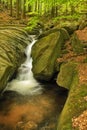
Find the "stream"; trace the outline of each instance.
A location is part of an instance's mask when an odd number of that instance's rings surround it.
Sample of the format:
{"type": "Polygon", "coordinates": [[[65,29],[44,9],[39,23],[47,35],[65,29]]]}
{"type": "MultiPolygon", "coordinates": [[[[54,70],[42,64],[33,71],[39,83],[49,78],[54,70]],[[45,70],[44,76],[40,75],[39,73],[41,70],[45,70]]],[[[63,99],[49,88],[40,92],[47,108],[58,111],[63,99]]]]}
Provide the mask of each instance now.
{"type": "Polygon", "coordinates": [[[37,82],[33,76],[32,70],[32,66],[31,49],[34,44],[37,41],[33,38],[31,42],[31,44],[29,44],[25,51],[26,57],[27,57],[25,62],[19,67],[17,77],[7,84],[7,86],[4,90],[0,98],[0,130],[55,130],[56,128],[58,118],[63,108],[64,104],[66,100],[67,95],[67,91],[63,89],[58,87],[56,83],[53,82],[49,83],[41,83],[37,82]]]}
{"type": "Polygon", "coordinates": [[[18,70],[18,73],[16,79],[15,79],[8,83],[6,88],[5,88],[3,92],[8,91],[15,91],[23,95],[34,95],[42,93],[42,89],[43,89],[39,83],[37,82],[33,76],[32,69],[32,64],[31,51],[32,47],[36,41],[34,37],[36,36],[32,36],[31,39],[32,39],[31,42],[27,47],[25,51],[26,59],[24,63],[22,64],[21,65],[18,70]]]}

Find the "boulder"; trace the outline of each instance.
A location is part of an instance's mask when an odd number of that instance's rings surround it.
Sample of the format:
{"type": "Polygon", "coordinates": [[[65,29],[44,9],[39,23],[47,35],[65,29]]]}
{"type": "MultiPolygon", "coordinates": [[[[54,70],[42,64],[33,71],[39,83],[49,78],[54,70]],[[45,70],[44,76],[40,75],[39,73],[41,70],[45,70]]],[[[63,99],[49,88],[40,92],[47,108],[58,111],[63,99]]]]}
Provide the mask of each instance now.
{"type": "Polygon", "coordinates": [[[61,23],[60,27],[65,28],[68,32],[70,35],[74,33],[74,31],[76,31],[79,27],[79,23],[74,21],[73,22],[69,21],[71,22],[68,21],[64,21],[66,22],[61,23]]]}
{"type": "Polygon", "coordinates": [[[87,128],[87,92],[87,28],[82,29],[84,30],[79,30],[75,31],[73,35],[72,36],[71,40],[65,43],[65,47],[64,49],[68,51],[65,53],[63,53],[62,57],[57,58],[57,60],[58,64],[62,64],[60,66],[60,70],[56,81],[59,86],[68,89],[68,94],[67,99],[66,101],[63,109],[58,120],[58,123],[57,130],[80,130],[78,129],[83,130],[81,129],[86,130],[87,128]]]}
{"type": "Polygon", "coordinates": [[[72,62],[67,62],[69,63],[63,63],[60,68],[60,71],[57,78],[57,83],[58,85],[63,87],[69,90],[70,90],[71,85],[75,74],[76,73],[75,69],[76,69],[77,64],[72,62]]]}
{"type": "Polygon", "coordinates": [[[59,120],[58,118],[58,123],[57,130],[70,130],[75,129],[75,130],[83,128],[85,130],[87,127],[86,128],[87,121],[84,119],[86,119],[86,115],[83,113],[87,113],[87,63],[75,63],[71,62],[69,63],[63,64],[60,69],[60,73],[58,77],[58,80],[59,84],[66,88],[66,85],[68,89],[69,88],[68,98],[67,99],[61,114],[59,120]],[[63,77],[63,78],[61,77],[62,75],[63,77]]]}
{"type": "Polygon", "coordinates": [[[55,64],[57,57],[60,57],[61,51],[62,47],[63,48],[65,41],[66,40],[69,38],[69,35],[65,29],[61,29],[59,30],[53,30],[52,32],[52,30],[48,32],[47,31],[45,36],[45,34],[43,35],[42,36],[34,45],[32,48],[32,53],[33,63],[33,67],[32,71],[33,71],[35,77],[40,80],[46,80],[46,81],[50,80],[53,76],[55,72],[55,64]]]}
{"type": "Polygon", "coordinates": [[[24,58],[24,50],[27,45],[28,45],[29,41],[28,35],[23,30],[15,28],[7,27],[0,27],[0,92],[5,88],[7,83],[10,79],[11,77],[17,69],[18,65],[19,67],[22,62],[23,62],[24,58]]]}
{"type": "Polygon", "coordinates": [[[71,40],[71,45],[74,53],[80,54],[85,52],[84,49],[84,47],[81,41],[78,37],[77,33],[74,33],[71,40]]]}

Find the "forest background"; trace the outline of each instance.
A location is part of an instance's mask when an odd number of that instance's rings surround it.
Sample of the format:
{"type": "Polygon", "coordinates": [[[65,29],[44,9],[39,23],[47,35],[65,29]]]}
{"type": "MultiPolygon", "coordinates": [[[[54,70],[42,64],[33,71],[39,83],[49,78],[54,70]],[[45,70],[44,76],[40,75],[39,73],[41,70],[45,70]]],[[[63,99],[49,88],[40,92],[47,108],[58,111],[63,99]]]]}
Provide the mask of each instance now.
{"type": "MultiPolygon", "coordinates": [[[[76,21],[81,20],[84,18],[82,17],[87,18],[87,8],[86,10],[87,4],[87,0],[0,0],[0,4],[4,6],[3,7],[9,11],[9,15],[17,20],[20,20],[24,22],[25,23],[27,24],[27,29],[31,29],[36,26],[38,22],[49,23],[47,24],[51,23],[55,25],[56,23],[61,22],[62,24],[66,21],[76,21]],[[27,21],[28,22],[25,22],[23,21],[27,21]]],[[[0,6],[0,10],[2,9],[0,6]]]]}

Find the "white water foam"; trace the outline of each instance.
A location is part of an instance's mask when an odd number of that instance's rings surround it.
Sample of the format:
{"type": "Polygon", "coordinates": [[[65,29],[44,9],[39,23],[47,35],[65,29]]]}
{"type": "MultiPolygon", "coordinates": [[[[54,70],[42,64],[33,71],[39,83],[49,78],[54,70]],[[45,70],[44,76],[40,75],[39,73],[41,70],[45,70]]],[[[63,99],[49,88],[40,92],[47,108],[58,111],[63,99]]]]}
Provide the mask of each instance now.
{"type": "Polygon", "coordinates": [[[18,70],[18,73],[17,78],[8,83],[6,88],[5,88],[3,92],[8,91],[15,91],[23,95],[34,95],[41,94],[43,89],[42,90],[42,86],[37,82],[33,76],[32,69],[32,64],[31,51],[32,47],[36,41],[36,40],[33,39],[31,43],[32,44],[29,44],[25,51],[25,53],[27,57],[26,61],[22,64],[18,70]]]}

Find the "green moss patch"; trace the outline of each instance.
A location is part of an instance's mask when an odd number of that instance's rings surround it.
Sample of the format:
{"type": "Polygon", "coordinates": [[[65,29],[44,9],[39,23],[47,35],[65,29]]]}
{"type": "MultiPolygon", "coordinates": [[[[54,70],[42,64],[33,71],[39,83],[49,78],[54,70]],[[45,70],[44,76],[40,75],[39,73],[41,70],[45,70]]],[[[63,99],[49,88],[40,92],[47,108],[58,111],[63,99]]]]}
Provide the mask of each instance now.
{"type": "Polygon", "coordinates": [[[74,77],[76,73],[76,69],[75,71],[77,64],[73,62],[68,62],[70,63],[63,63],[60,68],[60,73],[58,75],[57,79],[57,83],[58,85],[68,89],[70,89],[71,86],[70,86],[72,83],[74,77]]]}

